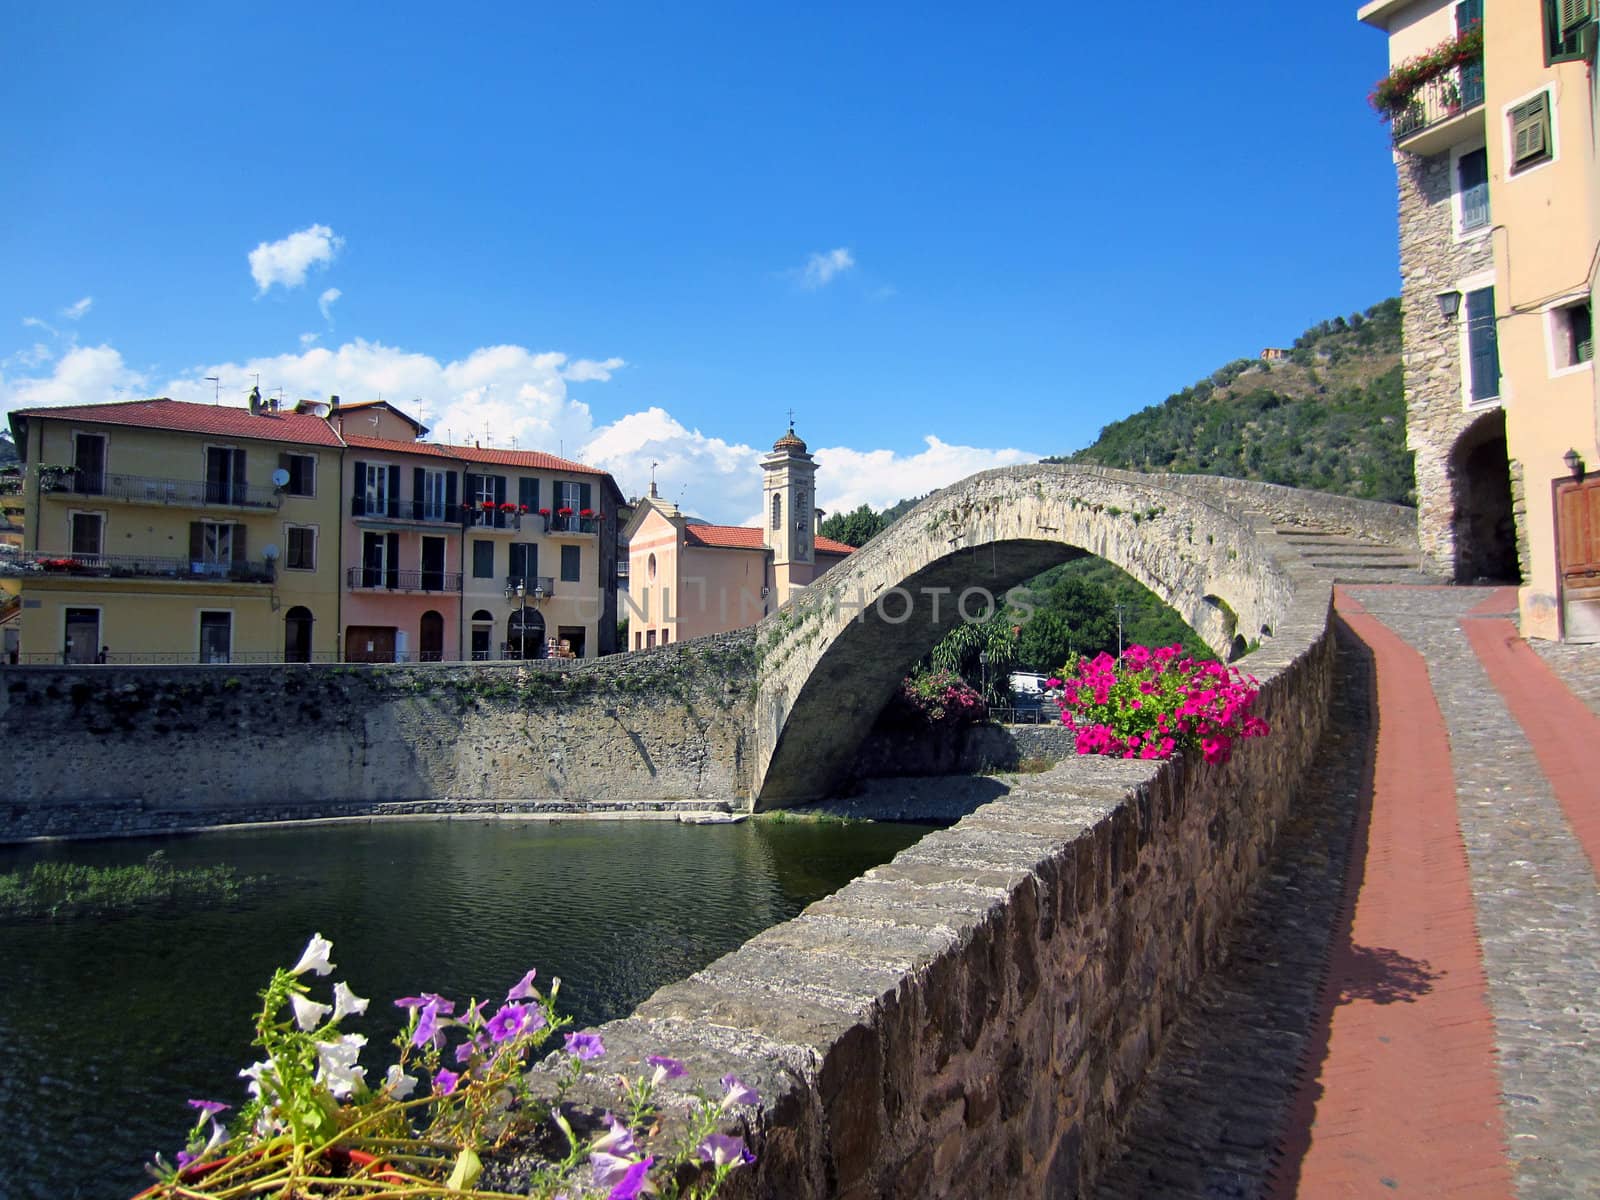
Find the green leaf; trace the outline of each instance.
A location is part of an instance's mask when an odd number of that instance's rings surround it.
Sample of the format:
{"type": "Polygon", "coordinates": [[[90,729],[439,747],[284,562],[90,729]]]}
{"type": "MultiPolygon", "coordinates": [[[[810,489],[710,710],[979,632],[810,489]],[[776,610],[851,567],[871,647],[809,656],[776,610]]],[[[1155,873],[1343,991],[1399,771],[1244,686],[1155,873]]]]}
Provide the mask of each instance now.
{"type": "Polygon", "coordinates": [[[475,1152],[469,1147],[463,1147],[458,1156],[451,1174],[446,1185],[449,1189],[460,1191],[468,1189],[474,1185],[482,1170],[482,1164],[475,1152]]]}

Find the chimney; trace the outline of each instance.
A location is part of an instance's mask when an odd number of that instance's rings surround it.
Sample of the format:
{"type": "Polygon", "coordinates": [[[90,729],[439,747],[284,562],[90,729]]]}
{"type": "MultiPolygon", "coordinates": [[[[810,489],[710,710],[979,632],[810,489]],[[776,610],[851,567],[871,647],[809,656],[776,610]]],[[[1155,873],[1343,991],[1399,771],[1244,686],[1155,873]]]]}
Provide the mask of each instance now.
{"type": "Polygon", "coordinates": [[[340,406],[340,397],[336,394],[330,396],[329,401],[330,412],[337,412],[340,406]]]}

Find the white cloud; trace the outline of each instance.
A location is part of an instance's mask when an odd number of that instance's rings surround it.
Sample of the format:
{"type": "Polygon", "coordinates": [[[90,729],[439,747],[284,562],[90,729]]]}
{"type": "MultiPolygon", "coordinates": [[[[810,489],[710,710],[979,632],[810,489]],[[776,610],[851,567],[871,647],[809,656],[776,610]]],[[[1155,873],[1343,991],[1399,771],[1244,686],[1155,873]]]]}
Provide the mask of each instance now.
{"type": "Polygon", "coordinates": [[[612,357],[601,361],[582,359],[575,360],[562,370],[563,379],[573,382],[609,381],[612,372],[626,365],[624,359],[617,357],[612,357]]]}
{"type": "Polygon", "coordinates": [[[849,248],[840,247],[823,253],[812,253],[800,273],[800,285],[809,290],[818,289],[826,285],[838,275],[853,268],[856,264],[849,248]]]}
{"type": "Polygon", "coordinates": [[[307,332],[299,334],[299,342],[302,348],[309,347],[317,343],[320,339],[320,334],[312,332],[307,332]]]}
{"type": "Polygon", "coordinates": [[[60,358],[49,376],[12,379],[0,373],[0,407],[8,411],[14,409],[135,399],[147,396],[145,376],[127,366],[118,351],[106,344],[95,347],[74,347],[60,358]]]}
{"type": "Polygon", "coordinates": [[[93,298],[87,296],[60,310],[60,315],[66,319],[75,321],[81,319],[89,311],[93,304],[93,298]]]}
{"type": "Polygon", "coordinates": [[[331,307],[342,295],[342,291],[337,288],[328,288],[321,293],[318,300],[318,306],[325,320],[332,324],[331,307]]]}
{"type": "Polygon", "coordinates": [[[811,450],[818,462],[817,485],[819,503],[830,512],[849,512],[864,503],[881,510],[904,499],[925,494],[983,470],[1035,462],[1043,456],[1036,452],[1013,448],[987,448],[949,444],[930,434],[924,436],[925,450],[910,456],[883,449],[865,451],[839,446],[811,450]]]}
{"type": "Polygon", "coordinates": [[[27,316],[22,318],[21,323],[24,327],[41,329],[53,335],[57,335],[57,330],[41,319],[33,316],[27,316]]]}
{"type": "Polygon", "coordinates": [[[15,365],[27,368],[34,368],[54,358],[56,352],[43,342],[36,342],[30,347],[16,352],[0,362],[0,368],[15,365]]]}
{"type": "Polygon", "coordinates": [[[654,407],[628,415],[595,431],[583,449],[583,460],[612,472],[624,494],[641,496],[648,490],[653,461],[659,496],[715,521],[733,521],[760,508],[761,482],[759,451],[749,446],[725,441],[687,428],[660,407],[654,407]]]}
{"type": "Polygon", "coordinates": [[[258,294],[264,293],[276,283],[290,289],[303,285],[310,269],[330,263],[345,242],[327,226],[315,223],[274,243],[261,242],[248,256],[252,276],[258,286],[258,294]]]}

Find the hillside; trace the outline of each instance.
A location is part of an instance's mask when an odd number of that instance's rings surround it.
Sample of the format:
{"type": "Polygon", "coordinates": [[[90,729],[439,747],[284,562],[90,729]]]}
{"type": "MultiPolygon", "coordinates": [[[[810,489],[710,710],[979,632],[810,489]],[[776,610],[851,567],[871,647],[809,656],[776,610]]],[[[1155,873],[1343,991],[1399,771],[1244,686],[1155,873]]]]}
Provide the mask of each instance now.
{"type": "Polygon", "coordinates": [[[1287,359],[1269,363],[1256,359],[1238,359],[1167,399],[1104,427],[1093,444],[1075,453],[1045,461],[1095,464],[1135,470],[1225,475],[1399,503],[1414,504],[1414,472],[1405,446],[1399,302],[1391,298],[1360,313],[1325,321],[1297,338],[1287,359]]]}

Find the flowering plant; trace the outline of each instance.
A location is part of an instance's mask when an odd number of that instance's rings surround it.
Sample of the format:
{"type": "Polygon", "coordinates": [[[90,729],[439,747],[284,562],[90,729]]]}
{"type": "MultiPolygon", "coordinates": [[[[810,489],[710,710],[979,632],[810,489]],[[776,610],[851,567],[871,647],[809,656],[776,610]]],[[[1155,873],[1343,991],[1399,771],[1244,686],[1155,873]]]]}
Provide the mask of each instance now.
{"type": "Polygon", "coordinates": [[[547,507],[541,507],[538,511],[539,515],[542,516],[547,517],[551,515],[551,510],[547,507]]]}
{"type": "Polygon", "coordinates": [[[481,503],[482,510],[486,512],[492,511],[495,507],[495,502],[491,500],[483,500],[481,503]]]}
{"type": "Polygon", "coordinates": [[[1227,762],[1236,739],[1265,736],[1270,730],[1266,721],[1249,713],[1258,693],[1258,680],[1217,662],[1198,662],[1184,655],[1178,644],[1154,650],[1138,645],[1127,648],[1119,661],[1104,653],[1069,665],[1067,681],[1051,678],[1045,687],[1062,691],[1058,699],[1064,725],[1075,731],[1077,753],[1157,760],[1197,748],[1208,763],[1227,762]]]}
{"type": "Polygon", "coordinates": [[[474,1000],[463,1007],[433,992],[394,1001],[408,1016],[394,1043],[399,1053],[380,1081],[369,1083],[359,1057],[368,1039],[342,1030],[344,1020],[364,1014],[370,1002],[336,981],[328,1004],[312,998],[303,976],[330,974],[332,945],[318,933],[292,969],[277,969],[263,994],[254,1039],[264,1058],[241,1071],[251,1097],[226,1130],[219,1118],[230,1106],[216,1101],[190,1100],[199,1115],[174,1165],[157,1156],[151,1168],[159,1182],[135,1200],[260,1196],[358,1196],[373,1200],[406,1200],[426,1196],[499,1197],[505,1193],[474,1190],[487,1165],[499,1167],[495,1154],[534,1139],[541,1148],[553,1147],[518,1185],[529,1196],[634,1200],[642,1194],[710,1198],[734,1169],[754,1160],[741,1138],[725,1132],[739,1106],[758,1103],[758,1094],[728,1074],[719,1101],[697,1091],[671,1138],[664,1136],[659,1085],[687,1074],[684,1063],[660,1055],[648,1058],[650,1073],[631,1080],[617,1076],[618,1102],[592,1135],[580,1136],[560,1100],[606,1050],[599,1034],[571,1032],[548,1062],[557,1091],[554,1105],[536,1097],[528,1059],[569,1020],[554,1011],[559,979],[541,996],[530,969],[489,1016],[490,1002],[474,1000]]]}
{"type": "Polygon", "coordinates": [[[982,696],[955,671],[943,669],[916,672],[904,681],[892,704],[892,711],[888,714],[891,724],[907,724],[917,726],[954,727],[983,720],[987,712],[982,696]]]}
{"type": "Polygon", "coordinates": [[[510,502],[504,502],[499,505],[499,510],[503,513],[513,513],[517,511],[517,504],[510,502]]]}
{"type": "Polygon", "coordinates": [[[1483,53],[1483,28],[1481,22],[1474,22],[1467,29],[1423,54],[1396,65],[1387,76],[1377,82],[1368,98],[1369,105],[1384,119],[1389,119],[1404,111],[1416,92],[1431,80],[1454,68],[1481,60],[1483,53]]]}
{"type": "Polygon", "coordinates": [[[557,510],[557,515],[564,517],[569,517],[573,515],[573,509],[567,506],[563,506],[557,510]]]}
{"type": "Polygon", "coordinates": [[[579,513],[580,518],[586,519],[593,518],[596,514],[591,508],[582,508],[579,513]]]}
{"type": "Polygon", "coordinates": [[[517,511],[521,514],[526,514],[529,512],[529,508],[525,503],[517,506],[517,511]]]}

